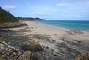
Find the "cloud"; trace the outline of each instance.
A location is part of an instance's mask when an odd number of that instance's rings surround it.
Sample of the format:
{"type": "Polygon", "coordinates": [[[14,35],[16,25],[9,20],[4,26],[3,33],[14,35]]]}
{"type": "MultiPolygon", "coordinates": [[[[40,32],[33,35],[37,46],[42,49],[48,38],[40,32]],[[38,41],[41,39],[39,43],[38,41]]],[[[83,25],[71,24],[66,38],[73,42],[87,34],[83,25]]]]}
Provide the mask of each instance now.
{"type": "Polygon", "coordinates": [[[47,6],[36,6],[34,7],[33,7],[31,11],[33,12],[30,12],[34,15],[52,15],[56,13],[57,11],[58,10],[53,8],[55,7],[47,6]]]}
{"type": "Polygon", "coordinates": [[[3,4],[5,5],[1,4],[4,6],[1,6],[5,8],[4,9],[11,11],[13,13],[18,16],[23,16],[21,15],[26,16],[38,17],[45,18],[53,18],[57,19],[55,18],[62,19],[77,19],[84,18],[85,19],[88,15],[89,17],[89,0],[55,0],[57,1],[53,0],[44,0],[45,1],[39,0],[35,2],[33,0],[29,1],[22,0],[24,1],[20,2],[22,1],[17,1],[16,7],[13,3],[9,2],[8,4],[3,4]],[[51,3],[49,2],[51,1],[51,3]]]}
{"type": "Polygon", "coordinates": [[[70,3],[58,3],[55,5],[60,7],[61,5],[62,7],[65,6],[70,6],[72,4],[70,3]]]}
{"type": "Polygon", "coordinates": [[[8,10],[15,9],[17,7],[14,5],[5,5],[1,6],[4,7],[2,8],[8,10]]]}
{"type": "MultiPolygon", "coordinates": [[[[70,0],[67,0],[67,2],[63,2],[56,3],[56,7],[60,8],[58,9],[60,13],[59,15],[58,13],[58,16],[63,17],[62,19],[79,19],[83,18],[84,19],[88,19],[84,17],[89,16],[89,1],[81,1],[77,0],[79,1],[74,0],[77,2],[68,2],[70,0]]],[[[57,15],[56,15],[56,16],[57,16],[57,15]]]]}
{"type": "Polygon", "coordinates": [[[63,6],[76,6],[76,7],[80,6],[84,6],[89,5],[89,0],[72,0],[74,1],[70,0],[67,0],[63,2],[56,3],[56,6],[60,6],[58,7],[63,6]],[[66,1],[67,1],[67,2],[66,3],[66,1]],[[70,3],[70,1],[71,1],[71,2],[70,3]]]}

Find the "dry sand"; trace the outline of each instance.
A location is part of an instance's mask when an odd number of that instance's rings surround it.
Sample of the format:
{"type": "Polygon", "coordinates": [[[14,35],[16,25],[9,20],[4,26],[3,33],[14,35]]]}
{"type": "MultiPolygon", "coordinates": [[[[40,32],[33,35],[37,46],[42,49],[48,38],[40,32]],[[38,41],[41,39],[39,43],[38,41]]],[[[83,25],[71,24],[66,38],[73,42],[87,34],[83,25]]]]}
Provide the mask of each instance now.
{"type": "MultiPolygon", "coordinates": [[[[50,25],[45,25],[37,21],[24,21],[28,26],[30,30],[31,28],[32,32],[30,32],[30,33],[35,34],[42,34],[51,35],[55,35],[60,37],[61,36],[66,36],[64,35],[68,36],[69,35],[76,36],[76,39],[79,35],[81,37],[79,38],[83,38],[84,37],[89,39],[89,32],[85,31],[75,31],[64,28],[60,27],[61,28],[56,27],[48,26],[50,25]]],[[[28,34],[29,34],[29,33],[28,33],[28,34]]],[[[81,39],[80,39],[80,40],[81,40],[81,39]]]]}
{"type": "Polygon", "coordinates": [[[70,41],[70,38],[80,40],[89,40],[89,32],[85,31],[80,31],[70,30],[62,27],[58,28],[59,27],[54,27],[47,25],[41,23],[37,21],[24,21],[24,23],[25,23],[29,26],[24,27],[26,26],[22,27],[14,28],[11,28],[11,30],[18,31],[22,31],[25,35],[34,34],[38,34],[49,35],[53,37],[53,40],[55,38],[59,38],[64,37],[69,39],[70,41]],[[23,32],[23,30],[24,30],[24,31],[23,32]]]}

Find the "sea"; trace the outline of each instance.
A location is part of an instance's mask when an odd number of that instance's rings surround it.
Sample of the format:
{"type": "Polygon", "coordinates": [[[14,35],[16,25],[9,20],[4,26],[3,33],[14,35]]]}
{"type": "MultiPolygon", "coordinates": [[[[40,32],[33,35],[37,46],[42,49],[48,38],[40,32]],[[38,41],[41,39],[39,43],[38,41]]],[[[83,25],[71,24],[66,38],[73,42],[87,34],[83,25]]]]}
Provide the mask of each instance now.
{"type": "Polygon", "coordinates": [[[47,24],[52,26],[59,27],[63,27],[69,29],[76,30],[80,30],[89,31],[89,21],[87,20],[88,21],[84,20],[41,20],[41,23],[47,24]]]}

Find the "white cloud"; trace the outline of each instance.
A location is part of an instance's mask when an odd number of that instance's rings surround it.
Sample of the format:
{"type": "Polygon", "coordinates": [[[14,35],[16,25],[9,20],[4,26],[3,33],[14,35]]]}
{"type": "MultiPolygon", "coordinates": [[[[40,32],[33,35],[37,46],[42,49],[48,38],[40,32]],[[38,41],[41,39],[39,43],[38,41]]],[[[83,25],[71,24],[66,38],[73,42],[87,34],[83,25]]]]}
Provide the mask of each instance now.
{"type": "Polygon", "coordinates": [[[58,7],[63,6],[70,6],[72,4],[68,3],[57,3],[56,6],[60,6],[58,7]]]}
{"type": "Polygon", "coordinates": [[[56,3],[56,6],[60,6],[58,7],[63,6],[76,6],[76,7],[80,6],[84,6],[89,5],[89,0],[85,1],[78,1],[74,0],[77,2],[62,2],[56,3]]]}
{"type": "Polygon", "coordinates": [[[56,13],[57,11],[58,10],[53,8],[55,7],[47,6],[38,6],[40,7],[37,6],[33,8],[32,9],[32,14],[35,15],[35,14],[38,15],[52,15],[56,13]]]}
{"type": "Polygon", "coordinates": [[[4,7],[2,8],[7,10],[14,9],[17,7],[15,5],[5,5],[1,7],[4,7]]]}

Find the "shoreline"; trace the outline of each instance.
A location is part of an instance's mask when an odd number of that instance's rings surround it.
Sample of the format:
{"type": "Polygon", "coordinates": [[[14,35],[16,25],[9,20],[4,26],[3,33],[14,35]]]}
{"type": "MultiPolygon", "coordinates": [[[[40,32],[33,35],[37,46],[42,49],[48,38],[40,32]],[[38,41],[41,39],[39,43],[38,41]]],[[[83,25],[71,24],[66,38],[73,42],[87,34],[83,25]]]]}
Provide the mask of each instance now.
{"type": "Polygon", "coordinates": [[[57,29],[62,29],[67,31],[71,30],[69,31],[76,31],[85,32],[89,32],[89,29],[86,30],[80,29],[68,28],[63,27],[59,26],[55,26],[50,24],[44,23],[39,22],[40,25],[46,26],[50,28],[57,29]]]}
{"type": "MultiPolygon", "coordinates": [[[[56,24],[52,25],[54,24],[44,23],[46,21],[42,21],[44,22],[40,22],[46,25],[53,26],[51,27],[63,28],[70,30],[74,30],[81,31],[88,31],[89,33],[89,28],[85,29],[87,28],[84,28],[84,26],[79,28],[72,27],[66,26],[64,26],[60,25],[62,26],[58,25],[54,25],[56,24]]],[[[62,22],[61,21],[63,22],[64,21],[62,20],[58,22],[62,22]]],[[[54,19],[53,21],[55,22],[54,19]]],[[[69,22],[64,22],[67,23],[69,22]]],[[[48,22],[50,22],[49,20],[48,22]]],[[[77,21],[76,23],[78,23],[77,21]]],[[[52,23],[53,23],[53,22],[52,21],[52,23]]],[[[59,23],[59,24],[60,24],[61,23],[59,23]]],[[[76,25],[76,27],[77,27],[77,26],[76,25]]],[[[85,26],[85,27],[86,27],[87,26],[85,26]]]]}
{"type": "MultiPolygon", "coordinates": [[[[18,43],[16,44],[14,44],[16,46],[20,48],[22,48],[20,47],[24,45],[23,44],[27,45],[23,47],[25,48],[26,46],[27,50],[29,48],[36,48],[36,47],[39,48],[39,46],[42,47],[43,51],[40,51],[40,53],[38,49],[38,52],[34,52],[34,56],[36,53],[37,55],[36,57],[40,60],[44,60],[44,56],[47,60],[57,60],[55,59],[59,60],[62,59],[62,60],[66,59],[63,57],[65,56],[67,60],[76,60],[73,58],[78,56],[76,55],[78,55],[89,52],[89,47],[88,49],[89,43],[89,32],[86,32],[74,31],[61,28],[54,28],[46,25],[46,26],[37,21],[22,21],[26,24],[28,25],[25,26],[10,28],[11,31],[14,31],[12,32],[6,32],[9,33],[8,36],[9,34],[11,39],[8,41],[11,42],[12,45],[13,43],[13,41],[10,40],[13,40],[14,39],[14,43],[18,43]],[[34,46],[34,41],[36,45],[35,47],[32,46],[34,46]],[[30,47],[31,45],[32,47],[30,47]],[[12,38],[13,36],[13,39],[12,38]],[[30,44],[31,43],[33,44],[30,44]],[[43,53],[45,54],[42,54],[43,53]],[[47,58],[48,57],[50,58],[47,58]],[[55,58],[56,57],[58,58],[55,58]]],[[[31,52],[30,49],[29,51],[31,52]]]]}
{"type": "MultiPolygon", "coordinates": [[[[24,21],[27,25],[31,27],[35,27],[34,28],[36,27],[42,29],[42,27],[45,31],[42,32],[45,32],[46,30],[47,29],[51,30],[47,32],[50,32],[52,30],[56,30],[56,32],[65,31],[69,31],[78,32],[89,32],[89,31],[83,30],[78,30],[70,29],[62,27],[59,27],[48,24],[42,23],[38,21],[24,21]],[[26,23],[26,22],[27,22],[28,23],[26,23]],[[32,26],[30,26],[30,25],[31,25],[32,26]],[[46,29],[44,29],[44,28],[45,28],[46,29]],[[59,30],[60,31],[58,31],[58,30],[59,30]]],[[[34,29],[36,30],[38,29],[34,29]]]]}
{"type": "Polygon", "coordinates": [[[46,26],[36,21],[23,21],[29,26],[27,27],[32,30],[29,32],[29,31],[25,33],[27,35],[32,34],[36,35],[35,34],[48,35],[52,36],[54,40],[55,38],[55,40],[62,39],[64,37],[69,39],[70,41],[70,38],[77,40],[83,40],[81,41],[85,40],[89,40],[89,32],[85,31],[82,31],[70,30],[63,28],[56,28],[48,26],[46,26]]]}
{"type": "Polygon", "coordinates": [[[46,34],[51,34],[49,35],[56,34],[60,34],[60,31],[62,33],[66,33],[64,32],[69,30],[61,27],[60,28],[53,26],[45,24],[43,24],[38,21],[24,21],[29,27],[33,29],[33,33],[37,34],[35,33],[43,34],[41,33],[46,34]]]}

